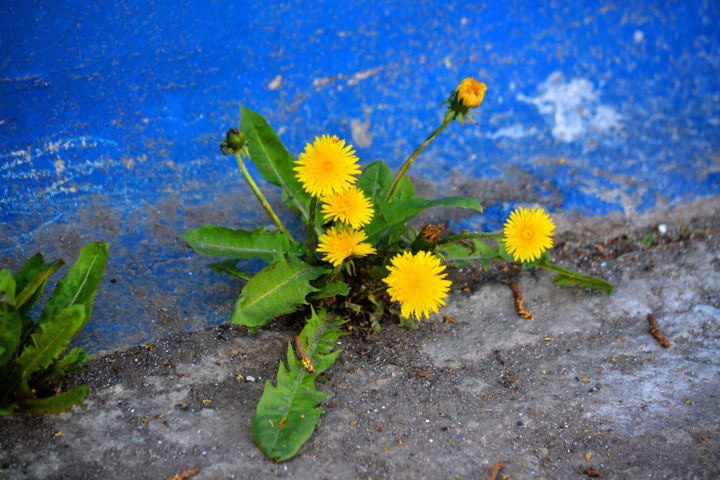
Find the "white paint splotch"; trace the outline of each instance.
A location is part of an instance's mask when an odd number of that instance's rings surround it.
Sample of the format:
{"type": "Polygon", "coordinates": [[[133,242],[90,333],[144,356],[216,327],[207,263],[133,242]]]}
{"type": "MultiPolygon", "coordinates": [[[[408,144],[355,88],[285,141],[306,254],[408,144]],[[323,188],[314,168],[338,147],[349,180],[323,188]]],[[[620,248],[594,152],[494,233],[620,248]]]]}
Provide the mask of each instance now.
{"type": "Polygon", "coordinates": [[[487,137],[491,139],[507,138],[512,140],[516,140],[537,134],[537,129],[534,127],[527,128],[520,124],[514,124],[510,126],[501,128],[494,132],[488,134],[487,137]]]}
{"type": "Polygon", "coordinates": [[[573,142],[582,140],[589,135],[600,136],[610,133],[621,128],[622,116],[614,107],[600,103],[600,93],[589,80],[582,78],[575,78],[567,81],[561,72],[554,72],[543,82],[538,85],[536,96],[517,95],[518,100],[535,105],[540,114],[548,116],[551,123],[551,130],[554,138],[563,142],[573,142]]]}

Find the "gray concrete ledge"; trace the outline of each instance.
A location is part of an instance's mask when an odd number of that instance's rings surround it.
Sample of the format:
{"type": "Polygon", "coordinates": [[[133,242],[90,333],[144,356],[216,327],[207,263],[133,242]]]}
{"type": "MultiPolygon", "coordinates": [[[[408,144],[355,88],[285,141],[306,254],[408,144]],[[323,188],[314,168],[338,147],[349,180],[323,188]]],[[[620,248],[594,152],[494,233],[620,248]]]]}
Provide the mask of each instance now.
{"type": "Polygon", "coordinates": [[[72,383],[88,382],[93,388],[85,404],[58,416],[13,416],[0,419],[0,477],[11,479],[57,478],[162,479],[196,466],[201,469],[193,479],[260,478],[324,479],[483,479],[498,460],[506,462],[501,474],[511,479],[590,478],[582,471],[591,466],[607,479],[720,479],[720,207],[711,202],[627,221],[561,219],[556,259],[566,266],[605,277],[618,287],[613,295],[552,286],[550,273],[531,271],[516,276],[535,321],[516,316],[511,293],[503,281],[513,274],[473,267],[451,271],[455,290],[441,314],[412,331],[390,324],[379,334],[358,333],[341,338],[343,353],[320,388],[331,392],[316,432],[295,459],[279,465],[266,460],[250,439],[249,422],[265,381],[273,377],[295,327],[279,323],[271,325],[254,338],[244,329],[229,326],[169,334],[152,341],[152,348],[136,346],[94,359],[72,383]],[[648,332],[646,313],[653,313],[672,345],[664,350],[648,332]],[[637,241],[663,222],[668,228],[655,247],[643,247],[637,241]],[[682,234],[682,224],[700,232],[682,234]],[[451,316],[457,323],[444,323],[442,316],[451,316]]]}

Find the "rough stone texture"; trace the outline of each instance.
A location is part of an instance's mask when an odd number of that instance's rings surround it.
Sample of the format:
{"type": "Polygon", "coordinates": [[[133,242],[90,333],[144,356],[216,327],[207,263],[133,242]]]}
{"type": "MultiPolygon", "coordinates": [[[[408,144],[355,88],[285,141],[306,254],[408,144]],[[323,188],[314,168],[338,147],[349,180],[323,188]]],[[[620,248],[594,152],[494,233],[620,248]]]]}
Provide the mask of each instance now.
{"type": "Polygon", "coordinates": [[[331,392],[316,432],[296,458],[278,465],[266,460],[252,442],[248,426],[264,382],[272,379],[296,326],[276,322],[252,337],[244,328],[224,326],[160,336],[149,345],[133,347],[97,358],[72,383],[88,382],[93,388],[85,404],[59,416],[15,416],[0,418],[0,478],[47,478],[162,479],[196,466],[201,469],[194,478],[392,479],[484,478],[498,460],[506,463],[500,473],[511,479],[586,478],[589,466],[608,479],[712,479],[720,477],[720,333],[720,212],[716,203],[708,202],[633,219],[634,230],[624,220],[576,223],[562,217],[555,257],[563,265],[606,278],[617,286],[613,295],[553,286],[549,271],[503,271],[500,265],[485,272],[478,265],[450,271],[455,290],[440,315],[412,330],[389,324],[379,335],[361,329],[339,341],[345,350],[319,387],[331,392]],[[527,308],[536,316],[532,321],[517,317],[507,280],[519,280],[527,308]],[[653,313],[672,345],[665,350],[648,333],[646,313],[653,313]],[[664,222],[668,231],[651,247],[639,242],[664,222]],[[443,322],[443,316],[451,316],[457,323],[443,322]]]}

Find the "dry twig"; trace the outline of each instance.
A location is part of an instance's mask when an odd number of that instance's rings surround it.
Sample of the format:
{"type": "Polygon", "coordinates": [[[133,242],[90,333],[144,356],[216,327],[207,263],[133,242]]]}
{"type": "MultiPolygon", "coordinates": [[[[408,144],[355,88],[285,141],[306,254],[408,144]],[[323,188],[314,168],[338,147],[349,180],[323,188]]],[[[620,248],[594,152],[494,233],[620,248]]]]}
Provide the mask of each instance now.
{"type": "Polygon", "coordinates": [[[196,466],[192,468],[181,472],[171,476],[165,480],[186,480],[196,475],[201,471],[200,467],[196,466]]]}
{"type": "Polygon", "coordinates": [[[662,347],[666,348],[670,347],[671,343],[669,341],[660,330],[656,319],[652,313],[648,313],[647,318],[648,323],[649,327],[649,332],[658,342],[662,347]]]}
{"type": "Polygon", "coordinates": [[[486,478],[486,480],[496,480],[496,478],[500,470],[504,465],[504,462],[500,461],[491,470],[486,478]]]}
{"type": "Polygon", "coordinates": [[[515,306],[517,314],[522,318],[530,320],[534,318],[533,314],[529,311],[525,309],[522,293],[519,286],[516,282],[510,282],[510,287],[513,293],[514,297],[515,306]]]}
{"type": "Polygon", "coordinates": [[[306,370],[313,375],[315,373],[315,369],[310,359],[307,355],[302,345],[302,341],[298,335],[294,335],[294,342],[297,354],[306,370]]]}
{"type": "Polygon", "coordinates": [[[602,478],[602,474],[598,471],[591,467],[584,467],[586,468],[581,468],[581,472],[588,476],[588,477],[595,478],[602,478]]]}

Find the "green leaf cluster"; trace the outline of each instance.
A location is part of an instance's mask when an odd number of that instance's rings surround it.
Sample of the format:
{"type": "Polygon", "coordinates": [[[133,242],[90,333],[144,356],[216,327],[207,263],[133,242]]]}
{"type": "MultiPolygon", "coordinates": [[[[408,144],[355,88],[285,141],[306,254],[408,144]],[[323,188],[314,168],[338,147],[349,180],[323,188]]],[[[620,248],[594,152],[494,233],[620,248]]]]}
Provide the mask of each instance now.
{"type": "MultiPolygon", "coordinates": [[[[231,322],[253,328],[263,326],[278,316],[294,312],[302,307],[306,309],[315,301],[336,297],[347,297],[342,306],[354,308],[360,304],[373,310],[369,314],[374,326],[379,326],[378,319],[384,310],[378,302],[364,301],[371,289],[361,281],[353,289],[348,274],[329,268],[329,264],[319,261],[306,245],[295,241],[287,233],[266,231],[262,229],[248,230],[206,225],[185,233],[184,238],[195,251],[202,254],[227,259],[210,265],[215,272],[247,281],[232,311],[231,322]],[[237,268],[238,260],[257,258],[267,264],[259,273],[251,275],[237,268]]],[[[365,229],[370,244],[381,247],[389,254],[403,249],[402,238],[407,232],[407,224],[425,209],[437,206],[452,206],[482,211],[482,207],[476,199],[453,197],[427,200],[416,196],[412,183],[408,177],[402,178],[391,200],[385,200],[394,176],[385,162],[374,162],[363,169],[357,184],[370,199],[375,208],[373,220],[365,229]]],[[[274,131],[260,114],[240,106],[241,116],[240,126],[250,158],[265,181],[280,188],[286,205],[299,213],[305,223],[309,222],[314,204],[299,182],[293,169],[295,160],[274,131]]],[[[373,260],[364,259],[358,263],[374,271],[384,267],[386,261],[385,257],[373,260]]],[[[373,279],[376,285],[384,274],[373,279]]],[[[317,232],[322,231],[322,225],[316,225],[317,232]]]]}
{"type": "Polygon", "coordinates": [[[304,352],[298,352],[289,342],[287,352],[287,366],[281,362],[278,368],[276,386],[266,380],[263,394],[257,406],[255,415],[252,420],[252,433],[254,441],[267,457],[277,462],[292,458],[311,435],[322,412],[318,405],[328,397],[329,393],[317,391],[315,384],[317,377],[331,366],[342,351],[338,349],[333,350],[339,336],[343,334],[341,327],[344,322],[341,318],[322,311],[317,313],[313,311],[297,340],[301,345],[304,352]],[[308,371],[299,358],[303,354],[311,363],[314,371],[308,371]]]}
{"type": "Polygon", "coordinates": [[[91,308],[107,263],[108,247],[106,243],[96,242],[84,246],[80,251],[79,257],[60,281],[39,315],[37,322],[29,316],[45,287],[48,279],[65,264],[61,259],[47,264],[40,252],[26,262],[15,276],[7,269],[0,270],[0,415],[6,415],[16,411],[35,413],[55,413],[67,410],[83,401],[88,391],[88,386],[82,385],[61,393],[57,393],[66,374],[76,370],[90,358],[80,347],[66,351],[69,341],[86,326],[91,316],[91,308]]]}
{"type": "Polygon", "coordinates": [[[407,231],[407,224],[425,209],[439,206],[464,208],[482,212],[483,208],[477,199],[462,197],[448,197],[430,200],[416,197],[412,183],[408,177],[403,177],[395,193],[390,201],[386,201],[385,197],[392,183],[392,172],[385,162],[378,161],[367,166],[363,171],[358,181],[358,186],[371,200],[376,207],[372,222],[365,229],[368,236],[368,240],[372,245],[382,244],[386,245],[396,243],[407,231]]]}

